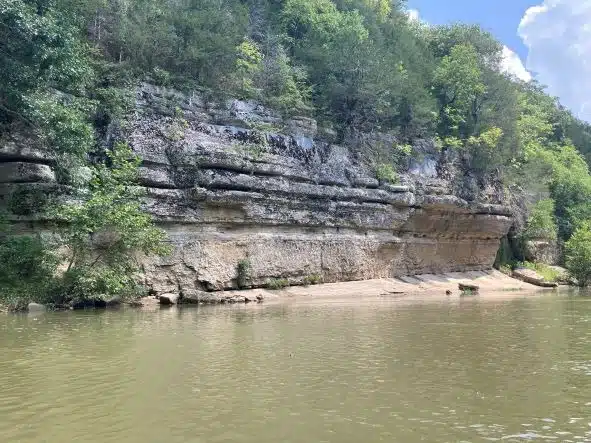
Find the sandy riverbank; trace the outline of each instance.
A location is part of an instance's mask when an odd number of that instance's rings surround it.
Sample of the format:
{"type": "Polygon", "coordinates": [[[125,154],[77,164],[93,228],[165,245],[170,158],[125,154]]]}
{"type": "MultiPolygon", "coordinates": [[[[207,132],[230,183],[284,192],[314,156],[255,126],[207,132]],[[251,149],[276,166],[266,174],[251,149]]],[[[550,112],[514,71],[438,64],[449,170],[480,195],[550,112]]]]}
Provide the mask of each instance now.
{"type": "MultiPolygon", "coordinates": [[[[216,293],[225,301],[243,299],[247,298],[253,301],[262,298],[265,303],[286,301],[303,302],[320,302],[343,301],[354,302],[361,299],[368,300],[375,299],[386,300],[391,299],[432,298],[459,297],[461,293],[458,288],[459,283],[474,285],[480,287],[478,297],[494,298],[513,297],[517,295],[532,295],[560,290],[543,288],[512,278],[496,270],[476,271],[459,273],[429,274],[395,278],[333,283],[305,286],[294,286],[279,290],[256,289],[216,293]]],[[[148,297],[143,300],[143,308],[156,308],[159,304],[157,297],[148,297]]]]}
{"type": "Polygon", "coordinates": [[[329,298],[362,297],[398,297],[414,295],[446,295],[446,291],[451,291],[451,296],[459,296],[460,292],[458,288],[459,283],[476,285],[480,287],[479,296],[490,296],[515,295],[515,293],[530,293],[556,291],[556,289],[546,289],[535,286],[510,277],[496,270],[478,271],[432,275],[432,274],[385,279],[333,283],[310,286],[296,286],[274,291],[262,289],[256,289],[244,291],[230,291],[228,295],[234,294],[249,295],[263,295],[265,301],[279,300],[287,298],[318,298],[325,299],[329,298]]]}

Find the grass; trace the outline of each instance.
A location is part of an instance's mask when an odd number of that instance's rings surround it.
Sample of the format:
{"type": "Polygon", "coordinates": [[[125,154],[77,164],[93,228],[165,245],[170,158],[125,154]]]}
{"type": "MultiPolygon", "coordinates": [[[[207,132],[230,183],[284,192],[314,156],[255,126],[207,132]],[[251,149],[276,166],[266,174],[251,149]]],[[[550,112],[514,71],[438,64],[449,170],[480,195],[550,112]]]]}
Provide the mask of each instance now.
{"type": "Polygon", "coordinates": [[[547,264],[541,263],[524,262],[521,264],[524,268],[529,269],[534,271],[544,278],[547,282],[555,282],[559,280],[561,276],[561,272],[554,269],[547,264]]]}
{"type": "Polygon", "coordinates": [[[278,279],[274,278],[269,280],[268,279],[266,286],[268,289],[275,290],[283,289],[289,286],[290,284],[288,280],[286,279],[278,279]]]}
{"type": "Polygon", "coordinates": [[[305,277],[303,281],[304,286],[315,285],[319,284],[323,282],[323,278],[321,275],[317,274],[313,274],[305,277]]]}

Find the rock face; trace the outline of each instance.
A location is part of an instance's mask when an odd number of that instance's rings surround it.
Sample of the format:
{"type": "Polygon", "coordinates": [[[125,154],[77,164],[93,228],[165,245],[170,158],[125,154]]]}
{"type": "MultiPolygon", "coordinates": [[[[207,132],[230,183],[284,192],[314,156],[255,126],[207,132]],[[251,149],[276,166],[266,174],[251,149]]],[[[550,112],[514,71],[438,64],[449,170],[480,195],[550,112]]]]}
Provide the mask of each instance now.
{"type": "MultiPolygon", "coordinates": [[[[454,173],[454,160],[436,150],[431,142],[418,142],[414,149],[419,153],[401,176],[401,184],[381,183],[354,145],[340,146],[316,137],[321,132],[313,120],[299,117],[285,122],[276,114],[253,102],[231,101],[223,105],[207,103],[199,94],[185,95],[144,84],[138,91],[136,112],[125,129],[109,131],[113,136],[127,139],[136,153],[142,157],[141,185],[147,188],[146,208],[167,232],[175,250],[170,257],[144,259],[145,282],[155,294],[188,294],[187,299],[206,300],[202,291],[218,291],[238,287],[238,262],[247,261],[249,274],[245,280],[253,287],[265,286],[273,279],[287,279],[291,285],[302,283],[313,277],[328,282],[382,278],[416,274],[491,269],[501,238],[507,234],[512,221],[509,209],[501,205],[501,199],[484,189],[477,195],[465,192],[463,175],[454,173]]],[[[10,161],[52,165],[40,155],[18,156],[18,149],[10,145],[10,161]]],[[[51,175],[37,169],[31,176],[38,182],[47,182],[51,175]]],[[[8,195],[9,184],[4,184],[0,195],[8,195]]]]}
{"type": "Polygon", "coordinates": [[[537,240],[528,240],[525,244],[525,258],[529,261],[546,263],[552,265],[557,264],[561,262],[561,250],[556,240],[550,240],[541,239],[537,240]]]}
{"type": "Polygon", "coordinates": [[[46,306],[41,304],[35,303],[29,303],[27,306],[27,311],[31,313],[35,313],[44,312],[47,310],[46,306]]]}
{"type": "Polygon", "coordinates": [[[521,269],[516,269],[512,272],[513,277],[525,282],[532,284],[536,286],[548,288],[554,288],[559,285],[555,282],[550,282],[546,281],[543,277],[536,272],[530,269],[520,268],[521,269]]]}

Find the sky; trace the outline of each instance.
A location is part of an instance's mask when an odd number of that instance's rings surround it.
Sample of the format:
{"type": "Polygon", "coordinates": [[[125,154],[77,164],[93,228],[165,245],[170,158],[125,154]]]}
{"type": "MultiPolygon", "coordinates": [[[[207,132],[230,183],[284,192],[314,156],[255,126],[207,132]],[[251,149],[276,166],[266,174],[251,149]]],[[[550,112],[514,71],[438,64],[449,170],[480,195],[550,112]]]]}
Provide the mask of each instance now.
{"type": "Polygon", "coordinates": [[[547,92],[555,96],[577,116],[591,123],[591,0],[408,0],[408,5],[411,15],[432,24],[443,24],[456,22],[477,23],[497,37],[505,45],[503,69],[526,81],[533,78],[547,87],[547,92]]]}

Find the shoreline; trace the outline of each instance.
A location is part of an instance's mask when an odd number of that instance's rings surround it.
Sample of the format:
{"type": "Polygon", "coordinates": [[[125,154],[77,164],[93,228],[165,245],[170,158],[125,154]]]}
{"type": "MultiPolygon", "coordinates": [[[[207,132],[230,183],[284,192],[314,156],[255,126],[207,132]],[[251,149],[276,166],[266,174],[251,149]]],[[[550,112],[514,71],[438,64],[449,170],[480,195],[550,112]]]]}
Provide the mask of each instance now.
{"type": "Polygon", "coordinates": [[[441,295],[460,296],[461,292],[458,287],[460,283],[479,287],[479,295],[485,295],[522,292],[530,293],[556,291],[558,288],[543,288],[506,275],[495,269],[487,271],[478,271],[456,272],[440,274],[427,274],[384,279],[378,279],[320,284],[307,286],[292,286],[280,290],[254,289],[235,291],[228,291],[224,293],[230,296],[238,295],[250,297],[262,295],[265,301],[295,298],[320,298],[325,299],[334,298],[383,297],[394,296],[405,297],[415,295],[441,295]],[[445,292],[451,290],[451,295],[445,292]]]}
{"type": "MultiPolygon", "coordinates": [[[[201,302],[164,304],[158,297],[150,296],[131,303],[120,303],[112,308],[124,306],[140,308],[175,306],[187,307],[199,305],[244,305],[293,300],[318,301],[370,299],[400,299],[422,296],[438,298],[463,296],[457,285],[461,284],[479,286],[478,296],[497,298],[504,296],[513,297],[517,294],[532,294],[555,291],[559,288],[543,288],[509,276],[495,269],[487,271],[473,271],[438,274],[428,274],[382,279],[327,283],[305,286],[293,286],[282,289],[274,290],[264,288],[226,291],[209,293],[211,298],[201,302]]],[[[28,312],[26,311],[11,311],[0,305],[0,312],[28,312]]],[[[34,312],[42,312],[41,305],[36,305],[34,312]]],[[[100,309],[105,307],[96,307],[86,309],[100,309]]]]}

